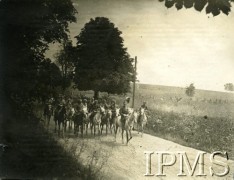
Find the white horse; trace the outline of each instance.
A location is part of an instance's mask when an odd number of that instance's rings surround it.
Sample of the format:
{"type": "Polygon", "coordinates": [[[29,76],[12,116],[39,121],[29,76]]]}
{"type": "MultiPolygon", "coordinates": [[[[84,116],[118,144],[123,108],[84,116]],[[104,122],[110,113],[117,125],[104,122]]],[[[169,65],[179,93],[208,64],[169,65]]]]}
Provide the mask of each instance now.
{"type": "Polygon", "coordinates": [[[139,110],[139,112],[137,120],[137,123],[138,135],[140,130],[141,132],[141,138],[143,136],[144,128],[145,124],[146,126],[147,121],[147,117],[145,113],[145,109],[141,107],[139,110]]]}
{"type": "Polygon", "coordinates": [[[125,130],[126,132],[126,144],[128,144],[128,142],[132,139],[132,135],[131,133],[134,123],[135,122],[136,122],[137,117],[137,113],[132,109],[130,108],[128,109],[129,113],[130,114],[124,115],[121,117],[119,113],[119,109],[116,109],[115,126],[115,139],[116,141],[116,136],[118,129],[118,127],[121,127],[122,131],[121,133],[122,135],[122,143],[124,143],[123,138],[123,134],[125,130]],[[130,134],[130,138],[129,136],[130,134]]]}
{"type": "Polygon", "coordinates": [[[90,121],[91,135],[93,132],[95,137],[96,130],[96,126],[98,126],[98,133],[100,136],[101,130],[101,121],[103,114],[105,110],[104,107],[100,107],[100,110],[97,111],[93,117],[94,118],[90,118],[90,121]],[[94,133],[93,131],[94,129],[94,133]]]}
{"type": "Polygon", "coordinates": [[[67,113],[65,125],[65,130],[66,132],[67,123],[68,121],[68,127],[70,131],[72,128],[73,118],[75,114],[75,108],[71,106],[68,106],[67,109],[67,113]]]}
{"type": "Polygon", "coordinates": [[[129,108],[130,116],[129,117],[128,124],[128,128],[130,136],[130,137],[129,141],[132,137],[131,132],[134,126],[134,123],[137,123],[137,119],[138,115],[136,111],[135,111],[131,108],[129,108]]]}

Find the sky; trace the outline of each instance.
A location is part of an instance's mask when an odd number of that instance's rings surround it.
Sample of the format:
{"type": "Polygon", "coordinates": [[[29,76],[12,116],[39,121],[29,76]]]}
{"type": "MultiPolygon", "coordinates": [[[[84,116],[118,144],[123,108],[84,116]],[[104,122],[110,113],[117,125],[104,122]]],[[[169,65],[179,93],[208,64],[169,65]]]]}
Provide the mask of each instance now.
{"type": "Polygon", "coordinates": [[[234,12],[231,12],[228,16],[221,14],[215,17],[208,15],[203,11],[199,12],[194,9],[184,9],[177,11],[175,7],[168,9],[163,4],[155,0],[74,0],[74,5],[78,12],[77,17],[77,23],[70,24],[70,33],[74,44],[76,44],[74,37],[79,34],[81,29],[91,18],[100,17],[108,17],[122,33],[124,44],[127,49],[131,57],[137,56],[138,60],[137,67],[138,79],[141,83],[163,85],[185,87],[194,82],[196,89],[202,89],[220,91],[224,91],[224,83],[234,83],[234,12]]]}

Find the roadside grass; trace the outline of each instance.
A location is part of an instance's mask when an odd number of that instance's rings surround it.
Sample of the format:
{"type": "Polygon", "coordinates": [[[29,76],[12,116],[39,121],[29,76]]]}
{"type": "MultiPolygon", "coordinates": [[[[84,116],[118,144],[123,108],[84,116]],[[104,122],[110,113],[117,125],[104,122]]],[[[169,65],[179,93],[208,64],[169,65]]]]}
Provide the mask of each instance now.
{"type": "Polygon", "coordinates": [[[188,116],[183,114],[179,114],[174,112],[165,112],[154,110],[152,110],[151,116],[148,121],[148,124],[146,128],[145,132],[180,144],[194,148],[206,151],[211,153],[215,151],[225,151],[229,154],[229,158],[234,159],[234,124],[233,119],[228,117],[220,118],[209,117],[197,116],[192,116],[194,115],[188,116]]]}
{"type": "Polygon", "coordinates": [[[55,137],[48,133],[41,124],[39,120],[34,116],[21,116],[21,118],[12,116],[2,120],[1,124],[2,128],[1,136],[1,143],[7,145],[7,146],[4,150],[0,151],[0,178],[21,178],[53,178],[62,179],[66,178],[83,179],[96,179],[99,177],[94,173],[92,169],[83,166],[79,161],[72,153],[65,150],[55,137]]]}

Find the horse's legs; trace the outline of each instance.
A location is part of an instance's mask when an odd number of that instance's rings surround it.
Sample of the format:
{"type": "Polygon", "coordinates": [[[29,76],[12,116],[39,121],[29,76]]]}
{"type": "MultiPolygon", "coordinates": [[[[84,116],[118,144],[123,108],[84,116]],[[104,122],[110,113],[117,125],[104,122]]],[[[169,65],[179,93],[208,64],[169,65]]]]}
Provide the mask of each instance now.
{"type": "Polygon", "coordinates": [[[75,122],[74,123],[74,134],[76,134],[76,127],[77,129],[76,125],[77,126],[75,122]]]}
{"type": "Polygon", "coordinates": [[[116,127],[117,127],[115,123],[113,125],[114,129],[114,133],[118,132],[116,131],[116,127]]]}
{"type": "Polygon", "coordinates": [[[141,138],[143,136],[144,126],[142,122],[142,127],[141,138]]]}
{"type": "Polygon", "coordinates": [[[80,130],[80,125],[78,123],[77,128],[77,133],[76,134],[78,138],[80,130]]]}
{"type": "Polygon", "coordinates": [[[106,123],[106,134],[107,136],[108,128],[108,123],[106,123]]]}
{"type": "Polygon", "coordinates": [[[47,129],[49,129],[50,120],[50,116],[48,114],[47,119],[47,129]]]}
{"type": "Polygon", "coordinates": [[[104,124],[101,123],[100,127],[101,125],[101,135],[103,130],[104,124]]]}
{"type": "Polygon", "coordinates": [[[65,120],[64,123],[64,127],[63,128],[66,133],[67,121],[68,120],[65,120]]]}
{"type": "Polygon", "coordinates": [[[81,129],[81,136],[83,139],[83,126],[84,124],[82,122],[81,129]]]}
{"type": "Polygon", "coordinates": [[[99,122],[98,126],[99,136],[101,132],[101,127],[99,122]]]}
{"type": "Polygon", "coordinates": [[[69,120],[69,130],[73,129],[72,128],[72,123],[70,118],[69,120]]]}
{"type": "Polygon", "coordinates": [[[116,124],[115,131],[115,140],[116,142],[116,138],[118,127],[116,124]]]}
{"type": "Polygon", "coordinates": [[[88,123],[86,123],[85,126],[86,135],[87,135],[88,127],[88,123]]]}
{"type": "Polygon", "coordinates": [[[65,123],[66,125],[66,119],[63,123],[62,121],[62,137],[64,138],[65,137],[64,130],[66,128],[65,123]]]}
{"type": "Polygon", "coordinates": [[[94,122],[93,127],[94,125],[93,130],[94,128],[93,133],[95,137],[96,129],[96,124],[94,122]]]}
{"type": "Polygon", "coordinates": [[[112,134],[112,123],[110,122],[109,126],[111,134],[112,134]]]}
{"type": "Polygon", "coordinates": [[[130,128],[129,133],[130,137],[129,140],[132,139],[131,129],[130,128]]]}
{"type": "Polygon", "coordinates": [[[91,132],[91,136],[93,133],[93,123],[91,123],[90,126],[91,132]]]}
{"type": "Polygon", "coordinates": [[[60,122],[58,122],[58,136],[60,136],[60,122]]]}
{"type": "Polygon", "coordinates": [[[56,134],[57,128],[57,121],[55,119],[55,127],[54,131],[56,134]]]}
{"type": "Polygon", "coordinates": [[[122,127],[122,134],[121,132],[122,136],[122,145],[124,142],[123,137],[124,129],[122,127]]]}
{"type": "Polygon", "coordinates": [[[128,130],[126,130],[126,145],[127,145],[129,140],[128,137],[128,130]]]}
{"type": "Polygon", "coordinates": [[[138,122],[137,125],[138,135],[140,131],[140,126],[138,122]]]}

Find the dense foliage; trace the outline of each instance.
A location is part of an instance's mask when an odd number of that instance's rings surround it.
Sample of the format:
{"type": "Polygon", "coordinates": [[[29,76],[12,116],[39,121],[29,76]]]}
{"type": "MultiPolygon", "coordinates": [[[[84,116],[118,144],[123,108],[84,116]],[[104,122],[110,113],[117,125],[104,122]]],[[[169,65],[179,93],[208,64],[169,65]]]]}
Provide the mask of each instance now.
{"type": "Polygon", "coordinates": [[[224,89],[228,91],[234,91],[234,85],[231,83],[227,83],[224,85],[224,89]]]}
{"type": "Polygon", "coordinates": [[[130,83],[133,79],[133,75],[134,69],[133,70],[132,59],[128,56],[127,50],[124,46],[123,42],[123,38],[121,37],[121,33],[115,25],[109,21],[109,19],[102,17],[98,17],[94,19],[92,19],[87,23],[86,23],[80,34],[76,37],[78,42],[77,43],[77,58],[75,62],[75,82],[77,86],[80,90],[94,90],[96,93],[100,91],[103,92],[114,93],[119,94],[128,92],[130,88],[130,83]]]}
{"type": "Polygon", "coordinates": [[[231,2],[234,2],[233,0],[158,0],[161,2],[165,1],[165,6],[168,8],[170,8],[174,6],[179,10],[183,8],[193,8],[198,11],[202,11],[205,7],[206,14],[213,14],[213,16],[216,16],[220,14],[221,12],[227,15],[230,13],[231,9],[231,2]]]}
{"type": "Polygon", "coordinates": [[[58,79],[54,79],[55,77],[59,78],[59,69],[50,60],[45,58],[44,54],[49,48],[49,43],[60,42],[68,37],[68,24],[76,21],[75,15],[76,11],[73,6],[71,0],[22,0],[2,0],[0,3],[0,11],[1,35],[0,33],[2,54],[1,61],[1,75],[2,79],[0,81],[3,87],[4,95],[11,98],[11,100],[19,102],[20,104],[25,103],[29,103],[37,99],[42,99],[45,93],[49,94],[51,89],[50,87],[56,87],[60,81],[58,79]]]}

